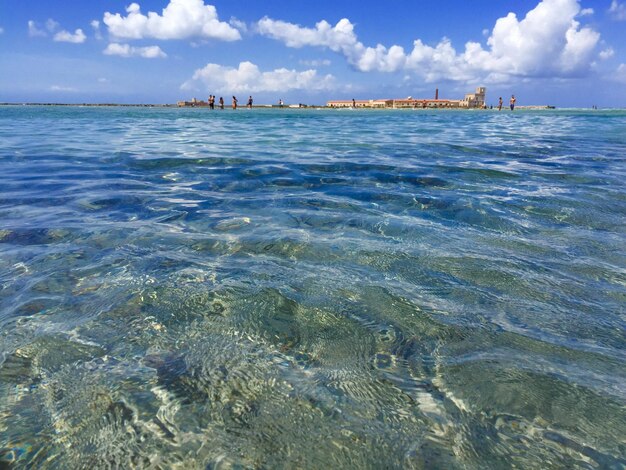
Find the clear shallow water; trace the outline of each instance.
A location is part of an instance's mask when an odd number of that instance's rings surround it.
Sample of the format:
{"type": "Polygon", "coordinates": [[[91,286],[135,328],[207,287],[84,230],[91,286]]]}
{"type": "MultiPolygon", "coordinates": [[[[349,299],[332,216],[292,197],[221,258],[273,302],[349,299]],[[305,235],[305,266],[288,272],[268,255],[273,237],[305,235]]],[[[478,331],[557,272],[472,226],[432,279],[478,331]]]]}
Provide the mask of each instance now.
{"type": "Polygon", "coordinates": [[[277,110],[211,111],[190,109],[0,107],[0,467],[77,468],[93,467],[190,468],[620,468],[626,467],[626,251],[626,111],[481,112],[277,110]]]}

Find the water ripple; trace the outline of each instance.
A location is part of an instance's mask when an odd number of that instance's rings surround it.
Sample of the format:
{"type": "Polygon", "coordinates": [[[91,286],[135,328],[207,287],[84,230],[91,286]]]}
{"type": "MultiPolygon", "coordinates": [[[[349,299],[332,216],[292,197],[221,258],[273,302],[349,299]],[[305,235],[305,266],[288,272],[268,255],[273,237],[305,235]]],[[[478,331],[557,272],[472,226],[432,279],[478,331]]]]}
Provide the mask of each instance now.
{"type": "Polygon", "coordinates": [[[626,115],[621,111],[486,112],[273,110],[215,112],[199,109],[0,107],[0,467],[248,468],[541,468],[547,462],[562,468],[625,468],[625,321],[626,258],[624,254],[626,115]]]}

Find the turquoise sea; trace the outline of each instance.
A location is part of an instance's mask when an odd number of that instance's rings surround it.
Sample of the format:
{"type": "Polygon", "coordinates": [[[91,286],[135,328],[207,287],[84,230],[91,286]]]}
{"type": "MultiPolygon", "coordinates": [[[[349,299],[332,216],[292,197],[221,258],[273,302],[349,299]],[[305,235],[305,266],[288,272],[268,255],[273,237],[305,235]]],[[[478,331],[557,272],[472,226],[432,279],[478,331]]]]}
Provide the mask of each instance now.
{"type": "Polygon", "coordinates": [[[626,110],[483,111],[258,109],[223,110],[157,108],[0,106],[0,468],[361,469],[502,469],[507,468],[626,469],[626,110]]]}

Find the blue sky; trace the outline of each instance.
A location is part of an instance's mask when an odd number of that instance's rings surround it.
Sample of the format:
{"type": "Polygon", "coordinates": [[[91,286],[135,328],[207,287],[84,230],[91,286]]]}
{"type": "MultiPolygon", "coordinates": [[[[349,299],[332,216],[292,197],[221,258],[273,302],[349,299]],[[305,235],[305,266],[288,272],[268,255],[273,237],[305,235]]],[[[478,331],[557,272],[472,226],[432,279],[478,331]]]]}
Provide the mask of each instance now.
{"type": "Polygon", "coordinates": [[[515,93],[519,104],[550,104],[562,107],[626,107],[626,0],[522,0],[514,2],[495,0],[388,0],[334,1],[264,0],[160,0],[118,1],[0,0],[0,101],[164,103],[195,97],[206,99],[209,93],[227,98],[234,94],[242,100],[253,94],[256,103],[295,102],[322,104],[328,99],[430,97],[438,87],[442,98],[459,98],[478,86],[487,86],[488,103],[515,93]]]}

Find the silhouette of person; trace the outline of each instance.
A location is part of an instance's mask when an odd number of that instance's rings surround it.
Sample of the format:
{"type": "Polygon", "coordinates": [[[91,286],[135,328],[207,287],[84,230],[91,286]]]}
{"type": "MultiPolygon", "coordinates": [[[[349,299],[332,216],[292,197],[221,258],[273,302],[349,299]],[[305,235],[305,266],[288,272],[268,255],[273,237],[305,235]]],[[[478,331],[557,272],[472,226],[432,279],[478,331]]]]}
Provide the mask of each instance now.
{"type": "Polygon", "coordinates": [[[234,95],[232,98],[232,109],[235,110],[237,109],[237,105],[238,101],[236,97],[234,95]]]}

